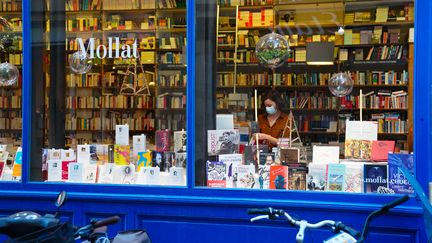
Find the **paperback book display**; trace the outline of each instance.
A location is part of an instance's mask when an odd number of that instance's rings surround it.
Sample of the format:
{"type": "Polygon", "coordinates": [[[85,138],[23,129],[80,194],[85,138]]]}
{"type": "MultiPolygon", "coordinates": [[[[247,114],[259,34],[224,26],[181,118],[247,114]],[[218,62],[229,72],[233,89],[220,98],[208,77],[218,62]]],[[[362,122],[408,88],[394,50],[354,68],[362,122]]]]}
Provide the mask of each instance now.
{"type": "MultiPolygon", "coordinates": [[[[119,184],[163,185],[186,186],[186,174],[185,169],[187,164],[185,131],[176,131],[162,130],[156,132],[156,146],[154,150],[148,149],[146,134],[135,135],[129,138],[129,125],[116,125],[116,144],[83,144],[77,145],[77,150],[69,149],[43,149],[42,158],[42,170],[46,176],[44,180],[55,182],[86,183],[119,184]],[[171,138],[174,134],[175,139],[171,138]]],[[[19,150],[11,168],[11,176],[15,170],[16,177],[20,176],[21,170],[16,169],[21,165],[21,150],[19,150]]],[[[4,172],[6,163],[0,162],[0,171],[4,172]]],[[[223,169],[223,175],[225,179],[225,169],[223,169]]]]}
{"type": "Polygon", "coordinates": [[[224,130],[215,130],[209,131],[208,150],[209,157],[216,160],[207,162],[207,187],[214,187],[257,189],[325,191],[359,193],[379,193],[383,191],[390,193],[412,193],[412,188],[398,168],[403,167],[414,173],[413,154],[395,152],[395,142],[387,140],[378,140],[378,131],[377,122],[361,121],[348,121],[346,123],[346,141],[339,147],[339,143],[315,144],[309,152],[311,156],[307,156],[311,160],[301,161],[301,153],[309,150],[296,147],[288,147],[284,145],[279,148],[274,148],[270,151],[268,145],[246,144],[240,144],[239,150],[233,149],[233,153],[220,152],[220,144],[228,139],[223,136],[229,136],[237,133],[236,129],[224,130]]]}

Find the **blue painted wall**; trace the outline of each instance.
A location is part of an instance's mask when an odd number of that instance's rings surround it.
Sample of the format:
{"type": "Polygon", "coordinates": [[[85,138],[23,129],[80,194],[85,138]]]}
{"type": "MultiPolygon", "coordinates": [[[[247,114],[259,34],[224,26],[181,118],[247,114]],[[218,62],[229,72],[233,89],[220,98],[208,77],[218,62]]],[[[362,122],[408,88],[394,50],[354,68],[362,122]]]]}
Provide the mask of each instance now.
{"type": "MultiPolygon", "coordinates": [[[[28,173],[24,173],[23,183],[0,183],[0,215],[8,215],[17,211],[32,210],[42,213],[54,211],[54,199],[58,191],[65,190],[69,191],[68,201],[62,210],[64,219],[70,219],[75,225],[84,225],[92,218],[100,218],[117,214],[122,218],[122,222],[109,228],[112,236],[117,230],[143,228],[147,229],[154,242],[266,242],[277,240],[284,242],[293,242],[296,231],[284,222],[266,222],[250,223],[245,210],[249,207],[260,207],[271,206],[284,209],[293,214],[311,221],[319,221],[325,219],[340,220],[360,230],[367,214],[381,205],[395,198],[394,196],[364,195],[333,193],[294,192],[239,190],[231,189],[225,190],[194,187],[194,163],[188,163],[188,187],[184,188],[130,187],[132,186],[61,184],[28,182],[28,173]]],[[[431,118],[432,48],[430,44],[432,25],[432,5],[429,0],[416,0],[415,71],[415,144],[417,171],[417,177],[426,191],[428,182],[431,178],[431,118]]],[[[426,242],[421,207],[414,197],[410,201],[374,221],[371,225],[369,242],[426,242]]],[[[24,47],[23,92],[23,169],[28,172],[30,146],[29,137],[31,126],[30,120],[31,90],[31,61],[30,50],[31,46],[30,31],[30,8],[31,0],[23,0],[24,47]]],[[[188,8],[188,92],[193,93],[194,86],[195,22],[196,13],[194,8],[188,8]]],[[[332,234],[326,230],[311,230],[306,233],[306,242],[319,242],[332,234]]],[[[187,128],[190,138],[194,133],[194,99],[189,97],[187,114],[188,120],[187,128]]],[[[189,152],[193,150],[194,142],[191,138],[188,143],[189,152]]],[[[188,6],[194,6],[195,0],[188,0],[188,6]]],[[[188,161],[194,161],[191,153],[188,161]]]]}

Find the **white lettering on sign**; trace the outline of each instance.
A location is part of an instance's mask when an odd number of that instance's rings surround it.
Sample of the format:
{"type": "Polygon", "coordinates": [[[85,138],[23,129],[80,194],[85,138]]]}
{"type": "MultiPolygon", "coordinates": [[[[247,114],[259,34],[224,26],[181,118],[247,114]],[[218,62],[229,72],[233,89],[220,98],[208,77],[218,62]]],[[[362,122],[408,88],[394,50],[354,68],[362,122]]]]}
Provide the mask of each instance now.
{"type": "Polygon", "coordinates": [[[108,37],[108,50],[106,45],[101,45],[95,46],[95,38],[90,38],[88,41],[87,47],[85,47],[84,42],[82,38],[76,38],[78,44],[79,50],[84,56],[87,52],[92,60],[96,56],[101,59],[106,58],[138,58],[138,52],[137,43],[136,39],[132,45],[124,44],[120,44],[120,37],[108,37]],[[114,43],[114,48],[112,47],[114,43]]]}

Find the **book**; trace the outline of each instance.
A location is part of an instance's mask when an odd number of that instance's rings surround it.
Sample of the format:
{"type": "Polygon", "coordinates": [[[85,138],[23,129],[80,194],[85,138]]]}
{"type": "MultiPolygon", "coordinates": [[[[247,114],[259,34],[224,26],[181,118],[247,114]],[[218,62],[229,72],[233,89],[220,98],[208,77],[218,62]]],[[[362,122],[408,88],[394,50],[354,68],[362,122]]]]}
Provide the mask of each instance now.
{"type": "Polygon", "coordinates": [[[84,178],[84,165],[81,163],[74,163],[68,165],[68,181],[71,182],[83,182],[84,178]]]}
{"type": "Polygon", "coordinates": [[[175,167],[171,167],[169,171],[168,183],[169,185],[186,186],[186,170],[185,168],[175,167]]]}
{"type": "Polygon", "coordinates": [[[103,184],[109,184],[113,183],[114,178],[115,168],[116,167],[114,163],[106,163],[108,164],[100,165],[98,167],[98,181],[96,182],[103,184]]]}
{"type": "Polygon", "coordinates": [[[224,162],[218,161],[207,161],[207,186],[210,187],[226,187],[226,165],[224,162]]]}
{"type": "Polygon", "coordinates": [[[326,190],[327,180],[327,164],[323,164],[311,163],[308,166],[308,173],[306,178],[307,182],[307,190],[316,191],[322,191],[326,190]]]}
{"type": "Polygon", "coordinates": [[[115,164],[120,166],[125,165],[129,165],[131,161],[130,158],[130,146],[128,145],[121,145],[115,144],[114,147],[114,162],[115,164]]]}
{"type": "Polygon", "coordinates": [[[79,163],[88,164],[90,164],[91,158],[90,147],[91,146],[86,144],[84,145],[77,145],[77,160],[75,160],[79,163]]]}
{"type": "Polygon", "coordinates": [[[365,164],[364,167],[364,192],[367,193],[376,193],[379,187],[383,187],[387,188],[388,186],[388,181],[387,164],[365,164]]]}
{"type": "Polygon", "coordinates": [[[371,159],[374,161],[387,161],[388,159],[388,154],[393,152],[394,150],[395,145],[395,141],[372,141],[371,155],[371,159]]]}
{"type": "Polygon", "coordinates": [[[241,154],[222,154],[218,156],[218,161],[223,162],[226,164],[226,175],[225,175],[227,183],[226,182],[226,187],[234,187],[233,184],[233,173],[236,166],[244,164],[243,163],[243,155],[241,154]]]}
{"type": "Polygon", "coordinates": [[[2,180],[3,174],[5,168],[6,162],[2,161],[0,161],[0,180],[2,180]]]}
{"type": "Polygon", "coordinates": [[[175,160],[175,153],[173,152],[164,152],[163,155],[163,163],[161,167],[160,166],[160,171],[167,172],[168,172],[171,167],[175,165],[176,161],[175,160]]]}
{"type": "Polygon", "coordinates": [[[414,190],[412,186],[403,174],[398,168],[403,167],[407,169],[413,176],[415,172],[414,154],[388,153],[388,165],[389,179],[388,184],[390,189],[394,191],[394,193],[401,194],[413,194],[414,190]]]}
{"type": "Polygon", "coordinates": [[[72,149],[61,149],[60,152],[61,156],[60,154],[60,159],[63,160],[69,161],[76,160],[75,151],[72,149]]]}
{"type": "Polygon", "coordinates": [[[270,169],[271,165],[267,165],[259,165],[258,177],[258,181],[259,189],[269,189],[270,183],[270,169]]]}
{"type": "Polygon", "coordinates": [[[132,164],[128,164],[130,165],[126,165],[116,166],[114,167],[113,182],[111,183],[120,184],[134,184],[135,172],[135,166],[132,164]]]}
{"type": "Polygon", "coordinates": [[[69,167],[71,163],[75,163],[77,161],[62,161],[61,164],[61,180],[63,181],[67,181],[69,178],[69,167]]]}
{"type": "Polygon", "coordinates": [[[285,191],[288,187],[288,166],[278,165],[274,166],[270,166],[270,181],[269,188],[272,189],[285,189],[285,191]]]}
{"type": "Polygon", "coordinates": [[[344,191],[349,192],[358,193],[362,193],[363,191],[363,171],[364,163],[362,162],[349,162],[343,161],[345,162],[340,162],[346,166],[346,173],[344,183],[344,191]]]}
{"type": "MultiPolygon", "coordinates": [[[[139,170],[143,167],[150,167],[155,166],[154,162],[152,159],[152,153],[151,151],[148,151],[144,152],[138,152],[137,159],[136,167],[137,171],[141,171],[139,170]]],[[[162,158],[160,158],[160,160],[159,164],[163,163],[162,162],[162,158]]],[[[155,157],[157,156],[156,154],[155,157]]]]}
{"type": "Polygon", "coordinates": [[[133,138],[133,152],[134,162],[138,155],[138,152],[145,152],[146,150],[146,135],[142,134],[140,135],[134,135],[133,138]]]}
{"type": "Polygon", "coordinates": [[[84,165],[84,183],[96,183],[97,181],[97,175],[98,165],[84,165]]]}
{"type": "Polygon", "coordinates": [[[116,125],[115,130],[115,144],[122,145],[129,145],[129,128],[128,124],[124,124],[126,125],[116,125]]]}
{"type": "Polygon", "coordinates": [[[371,160],[372,146],[372,141],[366,140],[359,140],[347,139],[345,142],[345,159],[352,159],[367,160],[371,160]]]}
{"type": "Polygon", "coordinates": [[[260,155],[260,165],[265,165],[269,166],[271,165],[275,165],[275,155],[274,153],[270,153],[260,152],[259,157],[260,155]]]}
{"type": "Polygon", "coordinates": [[[254,188],[256,183],[255,180],[255,167],[252,165],[239,165],[235,167],[234,178],[234,183],[235,187],[240,188],[254,188]]]}
{"type": "Polygon", "coordinates": [[[109,145],[105,144],[96,144],[96,150],[97,160],[97,164],[100,165],[107,163],[109,163],[109,145]]]}
{"type": "Polygon", "coordinates": [[[279,158],[282,163],[298,163],[300,159],[300,149],[298,148],[281,148],[279,151],[279,158]]]}
{"type": "Polygon", "coordinates": [[[288,173],[288,190],[306,190],[306,180],[307,168],[305,164],[299,163],[295,164],[289,164],[288,167],[289,168],[288,173]]]}
{"type": "MultiPolygon", "coordinates": [[[[149,151],[147,152],[151,153],[152,162],[152,166],[161,168],[163,167],[164,159],[164,152],[153,151],[149,151]]],[[[138,172],[141,169],[137,169],[138,172]]]]}
{"type": "MultiPolygon", "coordinates": [[[[51,159],[47,161],[47,165],[48,169],[47,178],[48,181],[57,181],[57,182],[62,180],[62,161],[58,159],[51,159]]],[[[60,154],[59,152],[59,156],[60,158],[60,154]]]]}
{"type": "Polygon", "coordinates": [[[314,145],[313,148],[313,152],[312,163],[317,164],[339,163],[339,155],[340,147],[338,146],[318,146],[314,145]]]}
{"type": "Polygon", "coordinates": [[[171,132],[168,130],[157,130],[156,133],[155,138],[156,136],[156,151],[163,152],[170,151],[171,145],[171,132]]]}
{"type": "Polygon", "coordinates": [[[175,162],[174,166],[182,168],[186,168],[187,160],[187,154],[186,152],[182,152],[180,153],[175,153],[175,162]]]}
{"type": "Polygon", "coordinates": [[[346,166],[343,164],[328,164],[327,179],[327,190],[330,191],[345,191],[344,184],[346,173],[346,166]]]}
{"type": "Polygon", "coordinates": [[[211,156],[222,154],[232,154],[238,152],[240,140],[238,130],[234,129],[229,129],[225,130],[208,130],[208,155],[211,156]]]}
{"type": "Polygon", "coordinates": [[[186,152],[187,139],[187,135],[186,131],[175,131],[174,133],[173,140],[174,152],[186,152]]]}

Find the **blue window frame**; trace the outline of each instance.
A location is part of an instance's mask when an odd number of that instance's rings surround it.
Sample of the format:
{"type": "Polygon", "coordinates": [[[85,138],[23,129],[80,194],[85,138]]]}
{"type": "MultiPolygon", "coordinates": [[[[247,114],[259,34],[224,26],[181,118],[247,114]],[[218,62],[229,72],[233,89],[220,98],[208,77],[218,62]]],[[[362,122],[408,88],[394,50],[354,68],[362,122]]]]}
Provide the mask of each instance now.
{"type": "MultiPolygon", "coordinates": [[[[187,188],[136,187],[117,185],[81,185],[31,182],[29,181],[31,142],[31,106],[32,94],[31,45],[31,0],[23,0],[23,51],[24,55],[23,82],[23,172],[22,184],[2,182],[3,186],[9,184],[7,188],[11,190],[38,191],[57,191],[61,189],[82,193],[101,193],[97,195],[109,195],[116,196],[113,191],[119,192],[117,197],[122,197],[126,194],[145,197],[159,197],[170,196],[174,199],[191,200],[214,197],[221,197],[226,198],[226,202],[238,204],[253,199],[259,201],[263,199],[272,200],[275,204],[287,202],[300,202],[317,207],[330,204],[343,206],[353,202],[358,207],[362,207],[358,202],[377,204],[381,203],[380,195],[294,192],[225,190],[202,188],[195,188],[194,183],[194,163],[187,163],[187,188]]],[[[431,151],[432,140],[431,135],[431,111],[432,57],[432,46],[430,45],[432,24],[432,3],[427,0],[417,0],[415,6],[415,23],[416,29],[415,38],[414,109],[414,137],[415,159],[417,166],[417,178],[424,189],[428,192],[428,183],[431,179],[431,165],[432,160],[431,151]]],[[[195,7],[189,7],[187,13],[187,36],[188,40],[187,53],[187,71],[188,75],[187,86],[188,101],[187,106],[187,129],[189,138],[193,138],[195,134],[195,97],[189,94],[195,94],[195,72],[196,16],[195,7]]],[[[195,139],[188,139],[188,151],[195,151],[195,139]]],[[[194,6],[198,3],[193,0],[187,0],[187,6],[194,6]]],[[[194,153],[190,153],[188,160],[195,161],[194,153]]],[[[409,205],[417,208],[415,200],[411,200],[409,205]]]]}

